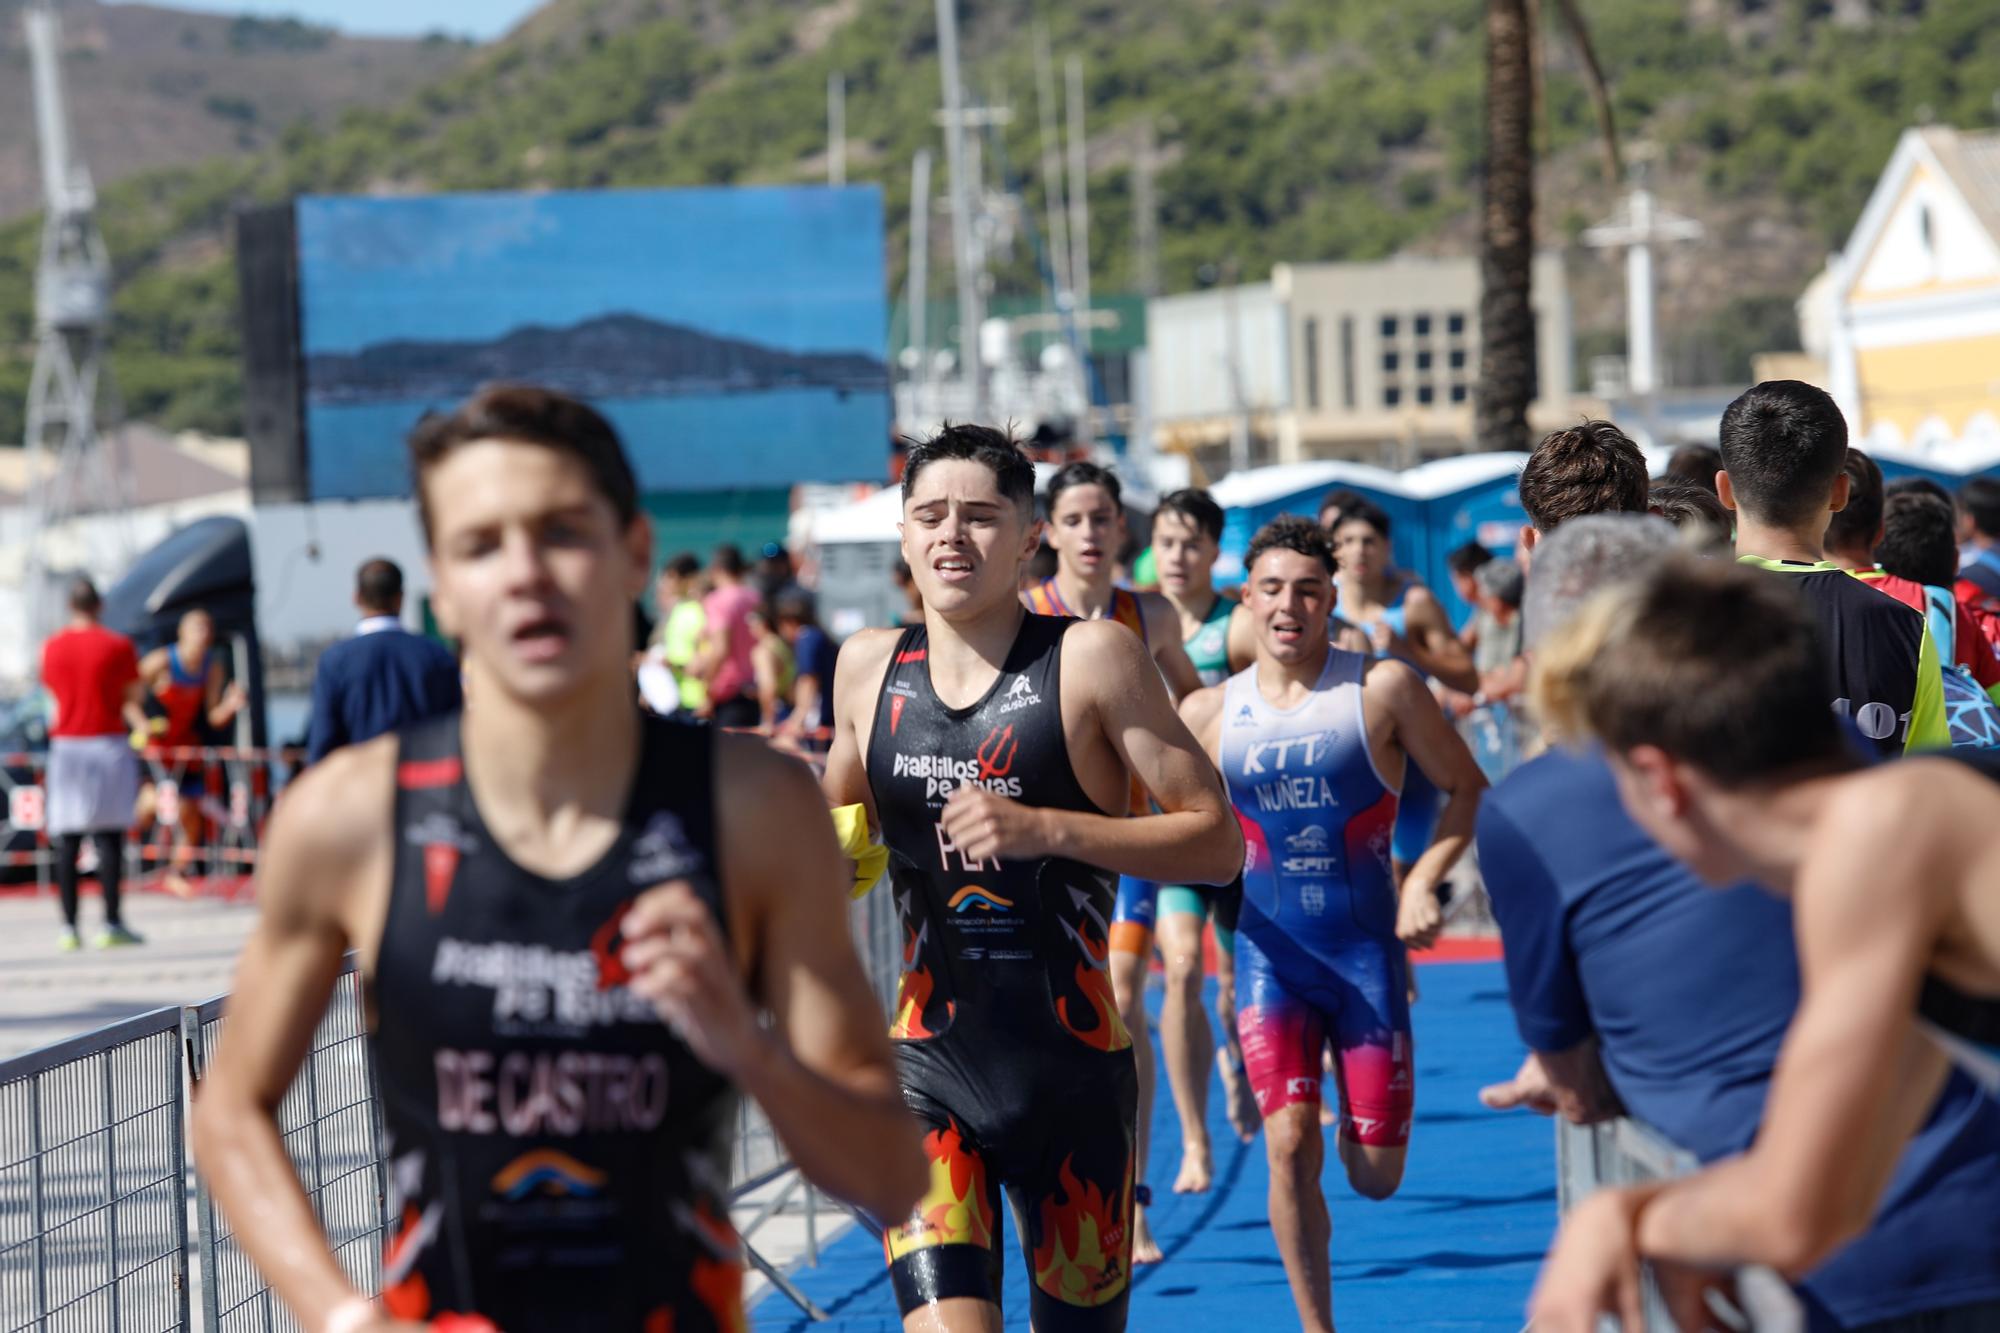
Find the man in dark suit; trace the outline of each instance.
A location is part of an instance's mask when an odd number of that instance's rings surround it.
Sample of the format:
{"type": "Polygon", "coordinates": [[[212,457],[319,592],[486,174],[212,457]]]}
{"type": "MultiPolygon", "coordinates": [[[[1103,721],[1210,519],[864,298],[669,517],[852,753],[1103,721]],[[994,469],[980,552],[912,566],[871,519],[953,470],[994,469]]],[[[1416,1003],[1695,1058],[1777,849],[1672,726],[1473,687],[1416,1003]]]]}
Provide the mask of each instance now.
{"type": "Polygon", "coordinates": [[[312,709],[308,745],[308,763],[315,763],[334,749],[458,709],[462,702],[458,664],[449,650],[434,640],[406,631],[400,620],[404,584],[400,568],[390,560],[378,558],[363,562],[357,573],[356,604],[363,616],[352,638],[329,646],[319,661],[312,689],[312,709]]]}

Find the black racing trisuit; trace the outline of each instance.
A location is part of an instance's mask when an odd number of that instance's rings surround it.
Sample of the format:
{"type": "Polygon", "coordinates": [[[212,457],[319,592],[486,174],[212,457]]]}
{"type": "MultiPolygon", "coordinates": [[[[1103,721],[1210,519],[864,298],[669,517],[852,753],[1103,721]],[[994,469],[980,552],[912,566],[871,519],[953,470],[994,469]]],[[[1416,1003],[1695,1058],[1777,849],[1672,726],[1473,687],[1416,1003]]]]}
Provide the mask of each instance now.
{"type": "Polygon", "coordinates": [[[391,1233],[383,1261],[383,1305],[393,1316],[422,1321],[450,1312],[482,1315],[503,1330],[741,1330],[741,1247],[727,1217],[727,1152],[735,1095],[626,985],[620,922],[636,895],[666,880],[686,878],[728,929],[716,872],[712,732],[634,714],[645,735],[622,831],[593,868],[554,882],[515,865],[489,835],[465,780],[456,715],[402,732],[397,777],[393,884],[373,980],[376,1020],[372,1042],[381,1080],[391,1179],[391,1233]]]}
{"type": "Polygon", "coordinates": [[[1062,858],[972,861],[951,844],[938,818],[950,792],[970,782],[1036,807],[1102,813],[1079,783],[1069,759],[1060,708],[1061,638],[1074,621],[1027,614],[992,688],[968,708],[948,709],[931,689],[925,628],[903,631],[883,680],[866,757],[869,782],[891,860],[891,884],[904,935],[903,971],[892,1030],[905,1100],[926,1124],[931,1188],[908,1219],[885,1234],[885,1249],[903,1313],[940,1298],[969,1297],[1000,1303],[999,1190],[1005,1186],[1015,1210],[1031,1275],[1031,1319],[1040,1333],[1124,1328],[1129,1293],[1136,1088],[1131,1037],[1119,1018],[1107,965],[1113,875],[1062,858]]]}

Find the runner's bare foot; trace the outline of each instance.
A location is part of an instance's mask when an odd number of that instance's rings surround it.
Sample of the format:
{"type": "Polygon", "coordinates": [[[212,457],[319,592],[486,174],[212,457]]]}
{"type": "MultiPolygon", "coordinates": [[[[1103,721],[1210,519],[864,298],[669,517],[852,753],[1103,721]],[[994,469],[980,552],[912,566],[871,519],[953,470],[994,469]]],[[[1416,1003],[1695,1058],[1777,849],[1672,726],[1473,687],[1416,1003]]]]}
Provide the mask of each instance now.
{"type": "Polygon", "coordinates": [[[1205,1133],[1199,1140],[1184,1141],[1182,1162],[1172,1189],[1179,1194],[1195,1194],[1207,1192],[1212,1182],[1212,1154],[1205,1133]]]}
{"type": "Polygon", "coordinates": [[[1148,1265],[1161,1262],[1164,1257],[1162,1250],[1151,1235],[1144,1208],[1135,1206],[1135,1214],[1132,1262],[1134,1266],[1148,1265]]]}
{"type": "Polygon", "coordinates": [[[1236,1066],[1227,1047],[1219,1047],[1217,1051],[1217,1068],[1222,1084],[1228,1121],[1242,1142],[1249,1143],[1254,1139],[1261,1119],[1254,1095],[1245,1076],[1236,1066]]]}

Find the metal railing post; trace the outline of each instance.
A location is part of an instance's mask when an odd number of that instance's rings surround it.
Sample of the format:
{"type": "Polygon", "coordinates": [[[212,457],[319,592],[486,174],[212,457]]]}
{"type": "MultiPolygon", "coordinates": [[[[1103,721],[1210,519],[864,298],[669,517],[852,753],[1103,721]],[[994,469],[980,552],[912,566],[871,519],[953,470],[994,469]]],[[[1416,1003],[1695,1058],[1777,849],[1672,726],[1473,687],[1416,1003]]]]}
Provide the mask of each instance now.
{"type": "Polygon", "coordinates": [[[41,1075],[37,1074],[28,1079],[30,1154],[31,1209],[35,1251],[35,1313],[39,1317],[48,1313],[48,1273],[45,1216],[44,1148],[41,1108],[41,1075]]]}
{"type": "Polygon", "coordinates": [[[115,1092],[113,1084],[111,1054],[107,1051],[98,1056],[102,1071],[102,1089],[104,1100],[104,1146],[107,1285],[110,1295],[112,1333],[117,1333],[120,1323],[118,1292],[118,1201],[115,1152],[116,1137],[115,1092]]]}

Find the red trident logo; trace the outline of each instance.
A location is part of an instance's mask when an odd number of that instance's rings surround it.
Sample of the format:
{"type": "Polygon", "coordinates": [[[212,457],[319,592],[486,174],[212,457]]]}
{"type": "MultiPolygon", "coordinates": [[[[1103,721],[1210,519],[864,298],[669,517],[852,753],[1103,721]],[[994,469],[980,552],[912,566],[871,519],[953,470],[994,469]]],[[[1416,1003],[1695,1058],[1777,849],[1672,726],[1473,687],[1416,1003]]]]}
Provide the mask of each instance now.
{"type": "Polygon", "coordinates": [[[977,780],[983,782],[1009,774],[1019,743],[1014,739],[1012,723],[993,728],[975,753],[979,763],[977,780]]]}

